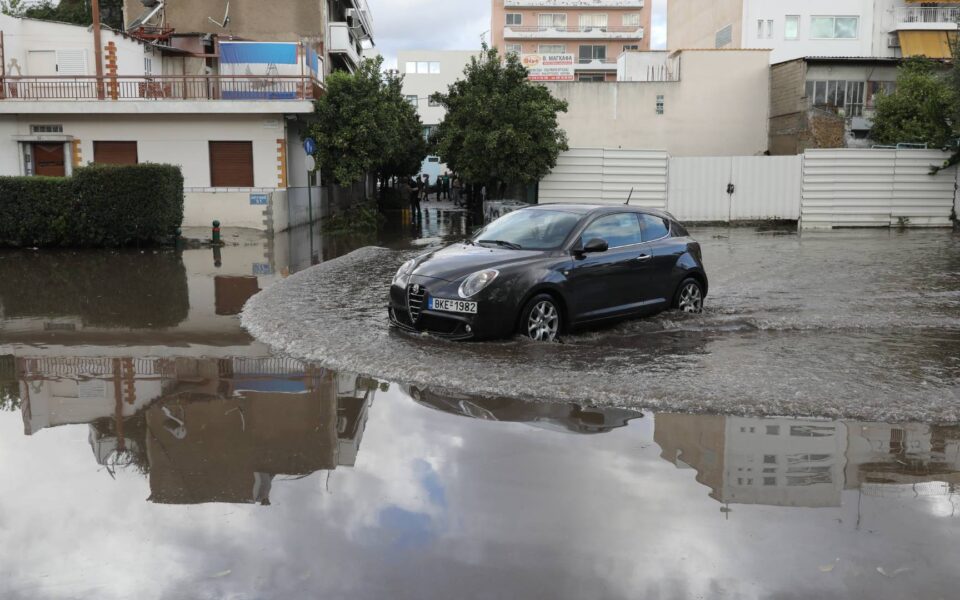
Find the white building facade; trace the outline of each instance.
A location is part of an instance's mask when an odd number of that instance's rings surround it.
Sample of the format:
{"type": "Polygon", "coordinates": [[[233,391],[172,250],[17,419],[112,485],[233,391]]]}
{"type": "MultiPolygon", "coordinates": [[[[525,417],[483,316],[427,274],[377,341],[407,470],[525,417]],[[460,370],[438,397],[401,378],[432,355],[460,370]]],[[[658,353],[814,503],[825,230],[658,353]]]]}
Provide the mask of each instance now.
{"type": "MultiPolygon", "coordinates": [[[[424,136],[429,139],[445,116],[445,108],[429,100],[432,94],[447,91],[448,87],[463,76],[464,70],[472,58],[479,55],[478,50],[448,51],[411,50],[398,53],[398,67],[404,78],[403,85],[403,93],[408,101],[416,107],[424,127],[424,136]]],[[[421,173],[429,175],[432,182],[447,169],[438,156],[427,156],[421,168],[421,173]]]]}

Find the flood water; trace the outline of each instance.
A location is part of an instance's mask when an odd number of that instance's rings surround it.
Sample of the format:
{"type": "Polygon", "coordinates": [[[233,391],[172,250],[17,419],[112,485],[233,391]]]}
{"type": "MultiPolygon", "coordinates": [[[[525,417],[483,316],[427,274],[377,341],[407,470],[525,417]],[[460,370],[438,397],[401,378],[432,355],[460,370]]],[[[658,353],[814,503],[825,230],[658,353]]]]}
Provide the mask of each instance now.
{"type": "MultiPolygon", "coordinates": [[[[706,317],[689,321],[666,316],[576,337],[559,352],[581,348],[587,364],[618,347],[665,369],[677,375],[676,395],[703,393],[710,399],[699,412],[651,412],[641,405],[534,397],[411,383],[325,368],[323,362],[277,354],[242,330],[238,314],[247,299],[289,275],[372,243],[405,252],[464,236],[472,227],[465,213],[432,214],[421,227],[393,225],[379,237],[344,240],[301,229],[269,240],[243,233],[220,251],[0,252],[0,540],[0,598],[351,598],[955,598],[960,580],[960,425],[952,418],[876,421],[812,418],[819,406],[792,418],[750,416],[734,389],[784,388],[784,377],[798,394],[830,387],[849,401],[881,405],[896,397],[949,411],[957,397],[960,294],[960,247],[948,232],[838,232],[808,236],[750,230],[698,229],[714,285],[706,317]],[[761,378],[746,387],[724,386],[723,368],[761,378]],[[763,380],[763,361],[777,365],[777,376],[763,380]],[[721,386],[708,394],[692,372],[721,386]],[[764,250],[751,265],[743,260],[752,245],[764,250]]],[[[410,339],[357,331],[361,341],[408,345],[410,339]]]]}

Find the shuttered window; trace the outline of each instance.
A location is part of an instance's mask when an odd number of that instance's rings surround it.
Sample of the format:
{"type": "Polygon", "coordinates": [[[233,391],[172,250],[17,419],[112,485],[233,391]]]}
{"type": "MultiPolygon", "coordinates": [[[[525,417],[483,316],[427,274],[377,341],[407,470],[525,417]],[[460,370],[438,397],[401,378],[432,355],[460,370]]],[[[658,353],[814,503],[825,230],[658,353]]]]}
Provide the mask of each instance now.
{"type": "Polygon", "coordinates": [[[102,164],[131,165],[138,163],[137,141],[94,141],[94,162],[102,164]]]}
{"type": "Polygon", "coordinates": [[[252,141],[241,141],[214,142],[210,141],[209,146],[211,181],[211,187],[254,187],[254,182],[252,141]]]}

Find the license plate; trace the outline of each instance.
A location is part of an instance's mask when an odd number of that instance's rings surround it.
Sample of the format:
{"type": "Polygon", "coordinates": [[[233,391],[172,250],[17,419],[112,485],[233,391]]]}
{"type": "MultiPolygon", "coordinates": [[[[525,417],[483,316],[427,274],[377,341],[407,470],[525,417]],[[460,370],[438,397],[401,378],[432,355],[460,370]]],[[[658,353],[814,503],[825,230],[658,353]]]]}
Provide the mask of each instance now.
{"type": "Polygon", "coordinates": [[[462,313],[477,314],[477,302],[436,298],[430,298],[429,305],[429,309],[440,311],[462,313]]]}

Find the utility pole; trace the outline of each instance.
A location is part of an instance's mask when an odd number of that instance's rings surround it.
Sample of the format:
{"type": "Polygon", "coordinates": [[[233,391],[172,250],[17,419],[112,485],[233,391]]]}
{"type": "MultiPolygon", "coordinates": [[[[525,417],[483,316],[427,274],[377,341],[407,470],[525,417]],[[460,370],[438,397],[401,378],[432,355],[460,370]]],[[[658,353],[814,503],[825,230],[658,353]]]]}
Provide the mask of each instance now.
{"type": "Polygon", "coordinates": [[[101,33],[99,0],[91,0],[92,20],[94,43],[95,46],[94,51],[96,70],[96,80],[97,98],[103,100],[105,96],[103,82],[103,63],[101,33]]]}

